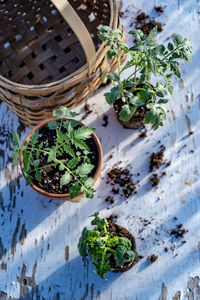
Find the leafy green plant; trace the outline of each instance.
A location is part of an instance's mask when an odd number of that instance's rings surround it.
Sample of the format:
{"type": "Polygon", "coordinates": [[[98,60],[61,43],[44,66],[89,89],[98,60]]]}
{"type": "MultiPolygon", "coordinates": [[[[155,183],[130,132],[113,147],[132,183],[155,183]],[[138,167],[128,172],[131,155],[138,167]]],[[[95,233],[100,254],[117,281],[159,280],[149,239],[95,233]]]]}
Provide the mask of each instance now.
{"type": "Polygon", "coordinates": [[[113,255],[116,265],[122,267],[126,262],[130,262],[135,259],[136,253],[131,250],[131,242],[128,238],[115,236],[113,237],[110,236],[107,227],[108,223],[106,219],[99,218],[99,213],[97,212],[91,216],[95,218],[91,221],[91,225],[95,225],[94,229],[90,230],[85,227],[82,232],[82,234],[79,240],[78,247],[79,252],[81,256],[85,257],[88,253],[92,259],[92,262],[96,268],[96,273],[105,280],[105,274],[110,271],[114,270],[110,264],[110,259],[113,255]]]}
{"type": "Polygon", "coordinates": [[[61,109],[55,109],[52,115],[58,119],[48,122],[48,129],[56,132],[56,139],[51,147],[45,145],[43,141],[39,143],[40,132],[37,128],[30,137],[29,142],[25,141],[24,145],[20,145],[20,140],[16,131],[13,132],[13,137],[12,141],[14,146],[13,159],[14,166],[16,166],[22,153],[23,159],[23,172],[26,178],[27,183],[29,184],[34,180],[41,182],[42,178],[41,170],[47,168],[59,169],[62,174],[60,178],[60,186],[72,183],[69,189],[70,198],[73,199],[81,190],[87,198],[92,198],[94,193],[92,186],[94,183],[94,179],[89,176],[94,167],[90,160],[89,155],[91,152],[87,144],[86,145],[87,139],[91,138],[94,128],[89,128],[85,126],[77,126],[81,123],[77,120],[71,119],[65,120],[65,118],[73,118],[79,114],[77,114],[62,106],[61,109]],[[47,164],[43,166],[41,156],[47,156],[47,164]],[[62,158],[64,154],[65,159],[62,158]]]}
{"type": "Polygon", "coordinates": [[[192,46],[189,40],[182,37],[178,34],[174,33],[172,36],[172,41],[165,46],[157,43],[157,27],[154,27],[147,37],[141,30],[130,31],[129,34],[133,36],[136,41],[132,47],[128,47],[122,40],[122,32],[117,29],[113,29],[107,26],[103,26],[99,31],[98,35],[101,40],[105,42],[110,48],[107,52],[107,57],[110,59],[116,56],[118,68],[117,73],[107,74],[105,80],[110,79],[114,86],[109,92],[105,94],[106,101],[110,104],[115,104],[119,99],[123,100],[120,109],[119,118],[124,121],[130,120],[139,106],[144,106],[147,111],[145,122],[146,124],[151,123],[153,128],[156,129],[160,126],[163,126],[163,122],[167,117],[167,110],[164,104],[168,102],[166,98],[169,92],[173,96],[173,87],[171,79],[173,75],[181,79],[181,74],[178,59],[180,59],[191,62],[191,58],[192,46]],[[120,64],[120,54],[127,52],[130,58],[123,67],[120,64]],[[129,68],[131,73],[124,79],[122,79],[122,73],[129,68]],[[154,86],[151,82],[152,79],[157,82],[154,86]]]}

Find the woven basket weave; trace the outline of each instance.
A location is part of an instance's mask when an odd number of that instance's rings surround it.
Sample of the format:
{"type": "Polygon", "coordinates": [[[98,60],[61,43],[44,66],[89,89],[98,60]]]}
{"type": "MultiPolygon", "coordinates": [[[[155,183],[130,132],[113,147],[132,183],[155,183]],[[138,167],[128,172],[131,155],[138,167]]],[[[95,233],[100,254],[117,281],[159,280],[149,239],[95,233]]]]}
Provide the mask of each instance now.
{"type": "MultiPolygon", "coordinates": [[[[114,28],[121,28],[118,18],[118,12],[115,0],[76,0],[72,1],[62,0],[6,0],[0,2],[0,99],[5,101],[11,110],[16,113],[24,124],[30,127],[34,126],[46,118],[52,116],[52,110],[62,105],[69,107],[76,105],[86,98],[87,96],[99,87],[106,72],[113,71],[116,65],[116,60],[107,61],[105,54],[107,50],[104,43],[100,43],[97,33],[101,25],[108,25],[114,28]]],[[[125,58],[126,57],[121,57],[121,61],[125,58]]]]}

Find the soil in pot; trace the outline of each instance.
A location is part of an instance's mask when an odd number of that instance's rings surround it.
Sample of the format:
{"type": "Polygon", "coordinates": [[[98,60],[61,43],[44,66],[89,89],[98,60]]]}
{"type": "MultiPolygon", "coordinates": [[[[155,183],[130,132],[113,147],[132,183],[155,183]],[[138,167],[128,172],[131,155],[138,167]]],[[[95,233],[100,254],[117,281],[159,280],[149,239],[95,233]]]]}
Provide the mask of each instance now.
{"type": "Polygon", "coordinates": [[[129,121],[126,121],[120,120],[119,113],[121,109],[121,108],[124,103],[120,98],[119,100],[115,101],[114,106],[114,107],[118,121],[126,128],[135,129],[143,128],[144,126],[144,121],[146,116],[146,112],[147,112],[145,107],[143,106],[138,107],[136,111],[132,117],[129,121]]]}
{"type": "Polygon", "coordinates": [[[113,219],[112,217],[107,219],[108,223],[107,229],[111,237],[117,236],[121,237],[125,237],[129,239],[131,241],[132,245],[131,250],[133,250],[136,254],[135,259],[131,262],[127,262],[121,267],[117,266],[115,262],[114,256],[111,255],[110,258],[110,262],[109,262],[111,266],[114,270],[113,272],[124,272],[128,270],[134,265],[137,263],[138,259],[138,254],[136,250],[136,243],[134,238],[130,232],[125,228],[119,225],[115,224],[113,219]]]}
{"type": "MultiPolygon", "coordinates": [[[[33,184],[49,193],[58,194],[64,194],[68,193],[71,186],[75,181],[73,178],[70,183],[62,186],[60,184],[60,179],[65,171],[60,171],[57,165],[56,167],[48,166],[50,167],[44,167],[41,171],[42,178],[41,182],[36,181],[38,180],[33,179],[33,184]]],[[[46,125],[39,130],[39,138],[36,147],[43,141],[45,148],[54,146],[56,139],[56,130],[49,130],[48,125],[46,125]]],[[[95,142],[93,138],[90,138],[85,141],[91,152],[88,156],[90,158],[91,162],[94,166],[93,170],[88,175],[88,177],[93,177],[97,169],[98,161],[98,150],[95,142]]],[[[40,154],[41,167],[50,164],[47,162],[48,156],[44,154],[40,154]]],[[[68,154],[65,153],[56,158],[61,160],[67,158],[72,159],[68,154]]],[[[71,144],[71,147],[76,153],[77,149],[71,144]]],[[[36,152],[32,152],[34,159],[36,159],[36,152]]],[[[81,159],[77,166],[77,167],[83,163],[81,159]]],[[[78,150],[82,154],[82,150],[78,150]]]]}

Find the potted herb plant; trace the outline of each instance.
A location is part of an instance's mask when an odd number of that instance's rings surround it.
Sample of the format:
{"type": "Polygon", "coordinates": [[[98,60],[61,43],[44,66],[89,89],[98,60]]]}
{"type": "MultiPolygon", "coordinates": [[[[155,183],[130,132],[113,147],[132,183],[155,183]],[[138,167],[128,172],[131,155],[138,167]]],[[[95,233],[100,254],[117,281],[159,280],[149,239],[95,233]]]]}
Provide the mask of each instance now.
{"type": "Polygon", "coordinates": [[[78,244],[78,248],[80,255],[84,257],[88,254],[90,256],[94,265],[96,269],[97,274],[104,279],[107,272],[111,271],[114,272],[123,272],[128,270],[136,263],[138,259],[138,255],[136,249],[136,245],[135,240],[131,233],[125,228],[119,225],[115,224],[112,220],[106,219],[101,219],[98,212],[92,215],[95,218],[91,221],[91,225],[95,225],[94,229],[90,229],[84,228],[78,244]]]}
{"type": "Polygon", "coordinates": [[[173,87],[171,79],[173,75],[181,79],[181,74],[178,60],[185,60],[191,62],[192,45],[188,39],[183,38],[179,35],[174,33],[172,36],[172,41],[168,43],[167,47],[157,43],[157,27],[154,27],[147,37],[141,30],[130,31],[129,34],[134,36],[135,42],[132,47],[128,47],[122,40],[122,32],[117,29],[113,29],[107,26],[103,26],[99,32],[99,38],[103,41],[107,42],[109,49],[106,56],[110,59],[116,56],[118,64],[118,69],[117,73],[107,74],[105,79],[110,79],[114,87],[105,95],[106,101],[111,105],[113,104],[118,119],[124,127],[136,129],[142,127],[151,122],[153,129],[157,129],[159,126],[163,126],[163,122],[167,117],[167,109],[165,105],[168,101],[167,97],[168,93],[173,95],[173,87]],[[128,53],[130,58],[123,67],[120,64],[118,56],[124,52],[128,53]],[[122,79],[123,74],[125,70],[129,71],[129,75],[122,79]]]}
{"type": "Polygon", "coordinates": [[[77,114],[64,107],[60,109],[54,110],[53,114],[54,118],[49,119],[42,122],[29,133],[21,146],[18,134],[14,130],[13,135],[13,143],[14,147],[13,156],[13,162],[15,167],[20,160],[20,165],[27,182],[36,191],[43,195],[53,199],[71,199],[74,201],[79,201],[83,195],[88,198],[92,198],[95,190],[92,188],[99,175],[102,163],[102,149],[99,141],[97,137],[94,133],[94,128],[89,128],[78,121],[73,119],[77,114]]]}

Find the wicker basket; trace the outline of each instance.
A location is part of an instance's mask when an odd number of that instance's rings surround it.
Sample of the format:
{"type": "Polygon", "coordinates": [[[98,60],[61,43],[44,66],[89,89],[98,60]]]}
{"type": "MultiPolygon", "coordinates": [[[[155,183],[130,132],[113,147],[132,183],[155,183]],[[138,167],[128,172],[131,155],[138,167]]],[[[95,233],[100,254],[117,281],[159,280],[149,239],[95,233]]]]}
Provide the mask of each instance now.
{"type": "MultiPolygon", "coordinates": [[[[76,0],[72,1],[62,0],[46,0],[42,1],[36,0],[5,0],[0,2],[0,75],[0,98],[5,101],[11,110],[17,114],[23,123],[30,127],[34,126],[46,118],[52,116],[52,110],[61,105],[69,107],[76,105],[86,98],[88,95],[98,88],[101,83],[105,73],[115,68],[116,64],[115,60],[107,61],[105,56],[106,50],[105,43],[100,43],[97,36],[97,32],[101,25],[108,25],[114,28],[121,28],[118,19],[118,12],[115,0],[76,0]]],[[[121,61],[125,58],[121,56],[121,61]]]]}

